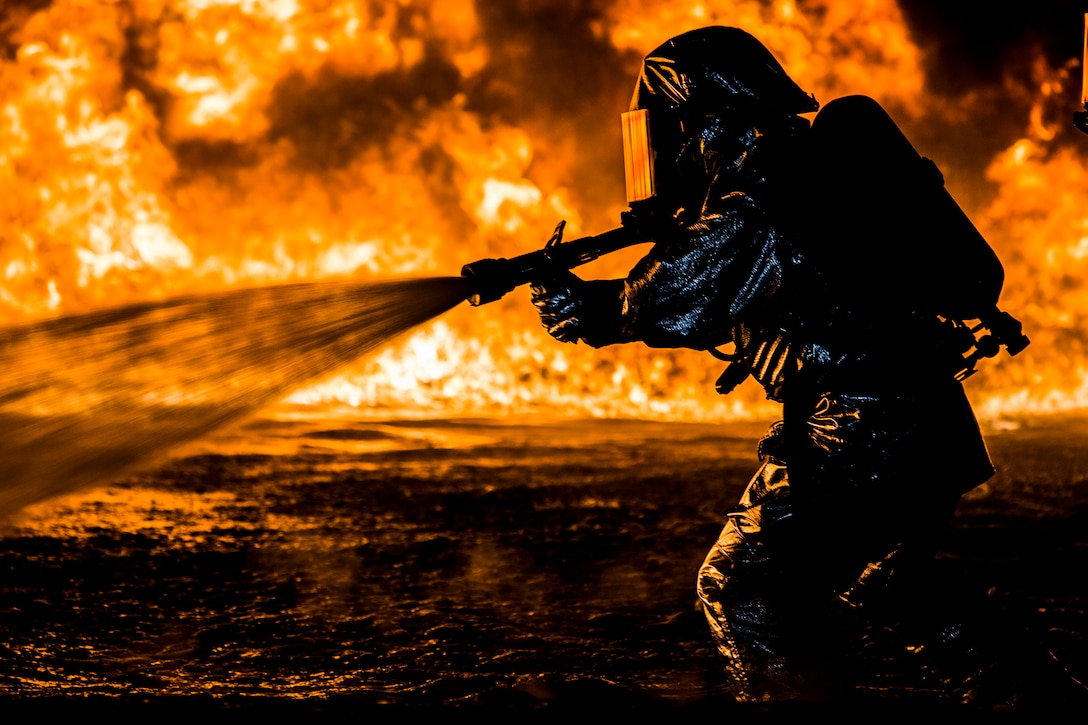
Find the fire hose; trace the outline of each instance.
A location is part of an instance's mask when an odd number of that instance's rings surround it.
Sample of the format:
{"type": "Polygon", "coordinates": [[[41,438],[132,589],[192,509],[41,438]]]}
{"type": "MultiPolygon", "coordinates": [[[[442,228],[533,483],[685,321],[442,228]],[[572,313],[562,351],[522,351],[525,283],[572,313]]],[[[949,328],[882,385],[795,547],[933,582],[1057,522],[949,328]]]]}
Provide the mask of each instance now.
{"type": "Polygon", "coordinates": [[[628,227],[622,226],[595,236],[584,237],[566,242],[561,240],[566,221],[560,221],[543,249],[510,258],[486,258],[464,265],[460,274],[472,283],[472,292],[467,299],[472,306],[479,306],[499,299],[516,288],[530,282],[548,269],[570,269],[590,262],[602,256],[646,241],[628,227]]]}
{"type": "MultiPolygon", "coordinates": [[[[471,283],[471,292],[466,299],[474,307],[498,300],[518,287],[531,282],[549,269],[570,269],[590,262],[602,256],[647,241],[630,226],[622,226],[603,233],[566,242],[561,239],[566,221],[560,221],[549,240],[542,249],[509,258],[486,258],[464,265],[460,274],[471,283]]],[[[1019,321],[996,307],[983,315],[979,325],[971,327],[959,321],[949,321],[960,336],[960,347],[963,360],[955,375],[961,380],[973,374],[980,359],[996,356],[1003,347],[1010,356],[1018,355],[1029,343],[1019,321]]],[[[718,358],[731,359],[714,350],[710,350],[718,358]]]]}

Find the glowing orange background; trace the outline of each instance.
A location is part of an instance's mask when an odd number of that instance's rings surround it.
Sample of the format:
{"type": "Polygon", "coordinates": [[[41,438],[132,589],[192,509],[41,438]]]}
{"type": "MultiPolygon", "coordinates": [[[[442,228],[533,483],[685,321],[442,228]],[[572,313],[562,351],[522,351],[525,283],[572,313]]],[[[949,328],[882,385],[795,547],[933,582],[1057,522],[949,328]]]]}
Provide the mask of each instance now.
{"type": "MultiPolygon", "coordinates": [[[[642,55],[670,36],[703,24],[739,25],[763,40],[797,81],[823,102],[848,93],[872,94],[889,109],[921,151],[943,168],[949,188],[997,250],[1007,267],[1003,308],[1021,319],[1034,344],[1021,356],[987,361],[968,387],[982,418],[1082,408],[1087,398],[1084,313],[1088,308],[1088,177],[1085,141],[1068,127],[1078,103],[1079,57],[1056,63],[1036,49],[1023,48],[1016,67],[995,83],[968,87],[935,83],[934,48],[914,39],[896,2],[613,1],[574,11],[562,2],[488,4],[445,0],[143,0],[24,2],[5,12],[0,41],[0,322],[15,323],[143,299],[289,280],[458,274],[461,264],[483,257],[515,255],[541,246],[558,220],[568,219],[568,238],[613,228],[624,203],[620,124],[642,55]]],[[[341,408],[351,415],[508,415],[541,412],[710,420],[765,414],[761,391],[749,384],[727,399],[712,393],[720,363],[692,351],[653,351],[636,344],[601,350],[559,344],[545,335],[522,291],[485,308],[463,306],[334,377],[294,393],[291,404],[341,408]]],[[[619,276],[631,263],[630,256],[597,262],[590,274],[619,276]]],[[[1070,24],[1074,47],[1079,41],[1079,16],[1070,24]]]]}

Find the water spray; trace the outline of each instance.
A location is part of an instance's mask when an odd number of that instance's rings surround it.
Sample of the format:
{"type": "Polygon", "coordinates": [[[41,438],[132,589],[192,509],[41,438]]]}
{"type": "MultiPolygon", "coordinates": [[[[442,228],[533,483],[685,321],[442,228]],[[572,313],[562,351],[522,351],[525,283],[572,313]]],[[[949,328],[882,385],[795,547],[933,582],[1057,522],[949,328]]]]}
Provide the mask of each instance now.
{"type": "Polygon", "coordinates": [[[472,289],[465,278],[449,277],[362,282],[328,281],[276,285],[139,303],[0,329],[0,362],[5,372],[0,390],[0,522],[23,507],[49,497],[108,482],[162,461],[178,447],[239,421],[287,396],[300,386],[331,373],[402,334],[463,302],[472,289]]]}

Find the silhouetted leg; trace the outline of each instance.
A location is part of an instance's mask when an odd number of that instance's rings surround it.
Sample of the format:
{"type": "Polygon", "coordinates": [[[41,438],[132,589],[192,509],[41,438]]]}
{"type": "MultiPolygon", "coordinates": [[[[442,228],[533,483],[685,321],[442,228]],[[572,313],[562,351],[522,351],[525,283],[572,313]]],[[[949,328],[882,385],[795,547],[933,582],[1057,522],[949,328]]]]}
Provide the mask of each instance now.
{"type": "Polygon", "coordinates": [[[786,469],[780,462],[766,457],[760,469],[749,484],[736,510],[729,512],[718,540],[709,552],[698,574],[697,592],[734,695],[741,703],[798,699],[824,699],[835,694],[838,685],[827,640],[831,635],[826,614],[833,598],[832,591],[800,569],[804,558],[797,555],[807,543],[799,539],[790,503],[786,469]]]}

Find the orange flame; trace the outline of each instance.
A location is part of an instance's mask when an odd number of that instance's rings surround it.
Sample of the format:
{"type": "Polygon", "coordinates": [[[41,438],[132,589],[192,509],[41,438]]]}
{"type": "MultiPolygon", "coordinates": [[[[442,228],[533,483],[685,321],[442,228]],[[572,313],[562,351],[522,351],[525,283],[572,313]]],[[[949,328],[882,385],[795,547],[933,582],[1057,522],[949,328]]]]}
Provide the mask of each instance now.
{"type": "MultiPolygon", "coordinates": [[[[822,100],[862,92],[879,99],[945,170],[949,185],[1007,264],[1005,307],[1023,320],[1034,344],[1019,358],[990,361],[970,387],[986,416],[1080,408],[1088,399],[1083,321],[1088,235],[1084,156],[1060,129],[1073,64],[1053,69],[1038,61],[1035,88],[1004,88],[1013,108],[1024,108],[1021,137],[994,155],[982,180],[956,150],[975,130],[957,123],[978,109],[980,93],[956,100],[927,94],[924,50],[915,45],[894,0],[851,2],[613,0],[593,15],[548,6],[563,32],[549,31],[517,14],[535,11],[452,0],[135,0],[122,6],[107,0],[56,0],[40,11],[16,11],[0,29],[7,52],[0,61],[0,320],[17,322],[128,301],[286,280],[454,273],[468,260],[521,253],[539,247],[559,218],[578,236],[614,227],[623,206],[622,145],[616,119],[625,108],[642,54],[674,34],[711,23],[742,26],[765,42],[799,83],[822,100]],[[954,130],[942,143],[931,119],[954,130]]],[[[557,344],[541,330],[525,297],[515,294],[483,309],[459,308],[418,333],[290,399],[291,404],[347,406],[353,415],[399,411],[448,415],[529,413],[544,410],[607,416],[710,419],[763,415],[770,411],[757,387],[747,385],[727,399],[712,393],[718,365],[705,355],[631,345],[602,350],[557,344]]],[[[586,275],[621,276],[632,259],[621,254],[595,263],[586,275]]]]}
{"type": "Polygon", "coordinates": [[[1082,105],[1088,107],[1088,13],[1084,14],[1084,35],[1082,55],[1082,90],[1081,97],[1082,105]]]}

